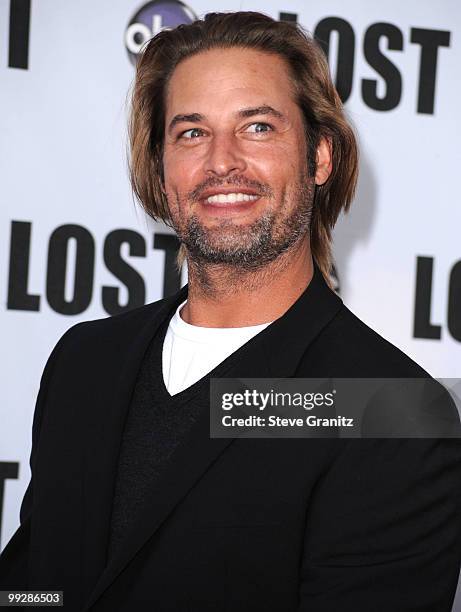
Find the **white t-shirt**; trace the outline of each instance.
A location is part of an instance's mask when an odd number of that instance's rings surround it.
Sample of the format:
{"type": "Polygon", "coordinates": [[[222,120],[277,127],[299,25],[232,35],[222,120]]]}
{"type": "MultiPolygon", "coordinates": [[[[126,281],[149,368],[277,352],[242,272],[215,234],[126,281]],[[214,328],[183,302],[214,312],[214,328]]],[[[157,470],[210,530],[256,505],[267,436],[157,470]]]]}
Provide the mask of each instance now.
{"type": "Polygon", "coordinates": [[[165,385],[170,395],[174,395],[190,386],[202,378],[254,336],[267,327],[271,323],[235,328],[216,328],[202,327],[189,324],[181,318],[180,311],[185,304],[187,300],[178,307],[170,322],[163,345],[162,362],[163,377],[165,385]]]}

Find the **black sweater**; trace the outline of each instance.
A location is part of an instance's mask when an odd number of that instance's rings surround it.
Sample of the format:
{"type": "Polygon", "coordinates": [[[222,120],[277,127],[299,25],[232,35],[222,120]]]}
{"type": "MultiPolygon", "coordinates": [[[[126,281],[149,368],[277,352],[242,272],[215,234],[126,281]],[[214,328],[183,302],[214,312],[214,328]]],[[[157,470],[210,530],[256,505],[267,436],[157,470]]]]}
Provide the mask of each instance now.
{"type": "Polygon", "coordinates": [[[120,546],[136,522],[153,483],[161,476],[175,450],[179,447],[201,411],[209,408],[205,403],[210,377],[222,375],[235,360],[232,355],[195,383],[172,397],[166,388],[163,380],[162,363],[163,344],[169,324],[169,318],[160,327],[150,343],[144,357],[135,385],[121,443],[115,488],[108,546],[107,563],[118,551],[120,546]]]}

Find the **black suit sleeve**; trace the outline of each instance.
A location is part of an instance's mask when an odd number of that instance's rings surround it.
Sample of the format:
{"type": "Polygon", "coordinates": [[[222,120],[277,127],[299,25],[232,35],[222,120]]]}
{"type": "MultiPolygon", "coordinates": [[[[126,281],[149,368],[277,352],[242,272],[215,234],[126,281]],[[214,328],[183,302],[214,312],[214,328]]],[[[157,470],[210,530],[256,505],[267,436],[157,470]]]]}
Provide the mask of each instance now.
{"type": "Polygon", "coordinates": [[[454,598],[460,565],[461,549],[460,532],[461,440],[457,439],[350,439],[328,472],[318,484],[307,514],[303,556],[300,575],[299,612],[361,611],[390,612],[450,612],[454,598]]]}
{"type": "Polygon", "coordinates": [[[28,581],[28,560],[31,530],[31,525],[33,520],[34,476],[40,435],[41,425],[46,404],[46,399],[55,363],[69,337],[81,323],[78,323],[67,330],[56,344],[47,361],[41,377],[39,390],[35,407],[32,431],[32,448],[30,458],[31,478],[22,501],[20,512],[20,525],[0,556],[0,590],[16,590],[27,589],[28,581]]]}

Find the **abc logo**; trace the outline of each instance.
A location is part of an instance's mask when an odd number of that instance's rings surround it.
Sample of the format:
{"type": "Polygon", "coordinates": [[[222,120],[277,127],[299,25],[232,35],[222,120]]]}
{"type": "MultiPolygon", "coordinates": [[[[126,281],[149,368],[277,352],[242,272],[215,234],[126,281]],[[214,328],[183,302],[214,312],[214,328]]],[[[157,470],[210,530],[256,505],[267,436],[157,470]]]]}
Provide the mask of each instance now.
{"type": "Polygon", "coordinates": [[[131,19],[125,32],[125,45],[131,62],[135,65],[138,55],[145,43],[162,30],[173,28],[181,24],[187,24],[198,19],[193,11],[179,0],[154,0],[144,5],[131,19]]]}

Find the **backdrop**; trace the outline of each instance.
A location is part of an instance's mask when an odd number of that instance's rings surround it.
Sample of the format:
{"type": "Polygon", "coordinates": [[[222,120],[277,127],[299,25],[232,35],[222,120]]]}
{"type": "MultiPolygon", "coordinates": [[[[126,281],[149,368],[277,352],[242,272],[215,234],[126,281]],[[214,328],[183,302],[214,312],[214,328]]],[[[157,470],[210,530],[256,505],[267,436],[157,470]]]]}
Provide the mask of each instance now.
{"type": "Polygon", "coordinates": [[[175,237],[163,226],[150,222],[133,202],[126,167],[126,99],[134,74],[134,60],[143,42],[164,27],[170,27],[215,10],[260,10],[278,19],[297,21],[318,36],[329,58],[332,75],[358,133],[361,147],[361,173],[357,196],[351,210],[336,226],[334,252],[340,292],[346,304],[361,318],[437,377],[461,377],[461,273],[459,179],[461,165],[459,108],[461,51],[461,6],[457,0],[365,1],[247,0],[192,0],[190,6],[176,0],[140,3],[136,0],[66,0],[0,0],[0,197],[2,401],[0,407],[0,547],[4,547],[18,525],[20,503],[28,481],[32,418],[41,373],[50,351],[67,328],[79,321],[108,316],[160,298],[176,290],[183,281],[174,272],[175,237]]]}

